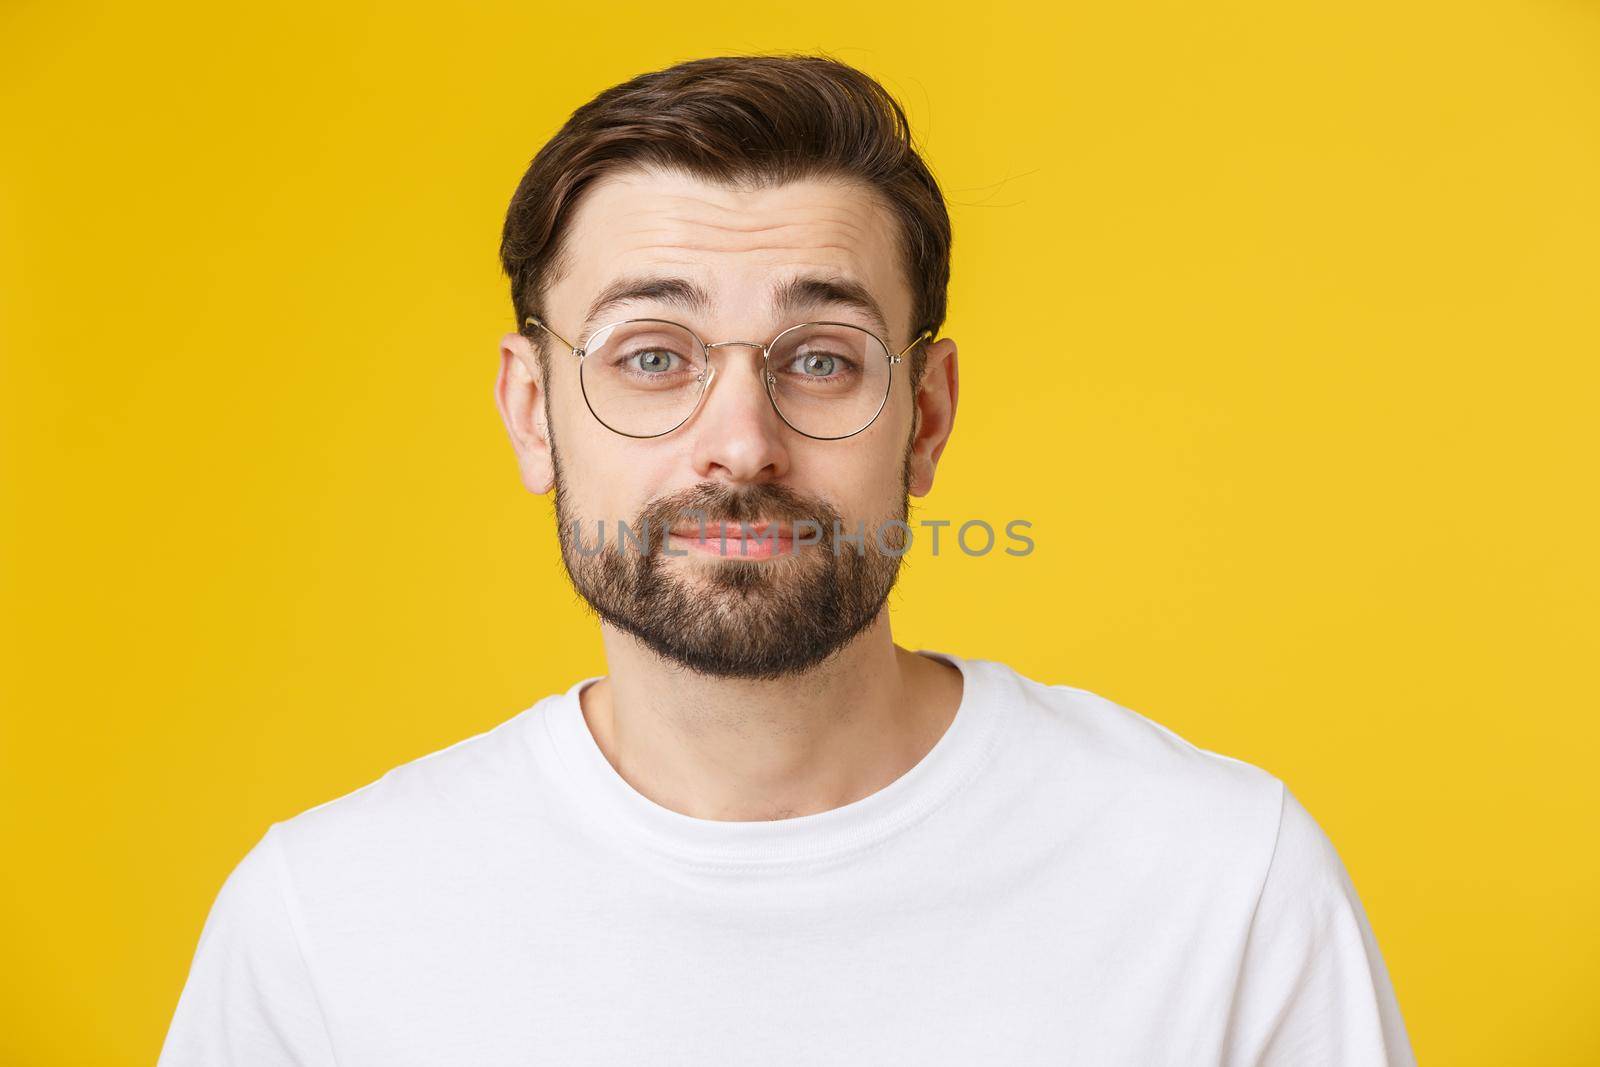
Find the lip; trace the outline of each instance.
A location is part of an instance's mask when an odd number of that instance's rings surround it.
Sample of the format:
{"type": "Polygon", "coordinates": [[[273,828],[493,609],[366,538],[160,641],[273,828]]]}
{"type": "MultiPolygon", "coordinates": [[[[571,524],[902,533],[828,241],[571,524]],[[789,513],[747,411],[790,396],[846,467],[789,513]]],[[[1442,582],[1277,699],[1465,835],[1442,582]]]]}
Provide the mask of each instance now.
{"type": "MultiPolygon", "coordinates": [[[[718,522],[674,526],[670,532],[675,536],[693,540],[718,541],[724,539],[731,541],[746,539],[745,529],[739,523],[718,522]]],[[[745,524],[749,531],[749,540],[793,540],[793,528],[786,523],[754,522],[745,524]]]]}
{"type": "Polygon", "coordinates": [[[794,554],[795,550],[792,528],[785,524],[749,523],[750,536],[746,537],[738,524],[719,523],[706,523],[703,533],[698,525],[685,528],[674,528],[671,532],[673,539],[686,546],[689,553],[722,558],[762,559],[794,554]]]}

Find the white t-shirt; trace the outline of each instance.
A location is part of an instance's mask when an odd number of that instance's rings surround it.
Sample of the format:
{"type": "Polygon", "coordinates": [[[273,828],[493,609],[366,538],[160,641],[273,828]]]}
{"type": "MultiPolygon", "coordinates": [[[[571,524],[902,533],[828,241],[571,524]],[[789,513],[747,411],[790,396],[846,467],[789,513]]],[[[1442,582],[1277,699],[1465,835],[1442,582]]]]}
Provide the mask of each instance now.
{"type": "Polygon", "coordinates": [[[1000,663],[928,652],[961,668],[966,687],[951,726],[918,765],[877,793],[830,811],[785,820],[732,822],[692,818],[653,803],[614,771],[588,729],[577,696],[589,677],[486,732],[396,768],[363,788],[271,826],[226,879],[210,911],[162,1053],[161,1067],[292,1064],[367,1067],[629,1064],[850,1065],[1387,1065],[1415,1063],[1390,979],[1357,893],[1329,838],[1278,778],[1253,765],[1196,747],[1162,726],[1087,690],[1035,682],[1000,663]]]}

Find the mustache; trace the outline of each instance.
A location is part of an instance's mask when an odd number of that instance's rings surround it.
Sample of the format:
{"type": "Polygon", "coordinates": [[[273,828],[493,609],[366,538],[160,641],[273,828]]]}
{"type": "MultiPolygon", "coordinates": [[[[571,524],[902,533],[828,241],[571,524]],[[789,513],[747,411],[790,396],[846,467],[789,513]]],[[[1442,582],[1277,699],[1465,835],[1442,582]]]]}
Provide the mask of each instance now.
{"type": "Polygon", "coordinates": [[[834,528],[843,521],[840,512],[824,500],[775,483],[736,487],[704,482],[653,500],[641,509],[636,519],[637,528],[649,532],[650,540],[664,542],[668,530],[683,526],[769,522],[792,526],[802,522],[814,525],[822,531],[822,544],[829,544],[834,528]]]}

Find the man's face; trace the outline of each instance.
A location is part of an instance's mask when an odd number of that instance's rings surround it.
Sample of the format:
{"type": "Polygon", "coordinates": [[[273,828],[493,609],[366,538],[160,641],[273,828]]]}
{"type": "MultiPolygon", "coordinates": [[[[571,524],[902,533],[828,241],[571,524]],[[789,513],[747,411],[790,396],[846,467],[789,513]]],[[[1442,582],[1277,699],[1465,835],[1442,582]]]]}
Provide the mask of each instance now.
{"type": "MultiPolygon", "coordinates": [[[[711,349],[712,383],[690,420],[665,436],[638,440],[611,431],[590,414],[580,389],[578,361],[548,336],[549,371],[544,395],[564,563],[577,590],[603,619],[695,672],[726,677],[779,677],[816,665],[870,625],[881,610],[899,570],[897,527],[907,517],[908,449],[914,410],[907,360],[893,367],[889,398],[870,427],[841,441],[807,438],[783,423],[765,392],[760,351],[746,346],[711,349]],[[742,539],[739,522],[775,524],[779,536],[765,543],[742,539]],[[643,549],[618,538],[620,523],[646,537],[643,549]],[[866,533],[860,548],[835,537],[835,530],[866,533]],[[734,524],[724,544],[718,524],[734,524]],[[822,534],[815,544],[801,544],[813,530],[822,534]]],[[[797,322],[820,319],[857,324],[879,335],[897,352],[910,343],[911,295],[896,243],[896,223],[871,191],[837,182],[807,181],[744,192],[652,169],[612,175],[591,188],[568,224],[569,270],[548,290],[544,308],[552,328],[577,345],[596,327],[627,317],[665,318],[688,326],[708,344],[731,340],[764,343],[797,322]],[[675,278],[691,282],[710,298],[705,308],[656,297],[632,299],[588,319],[589,306],[602,291],[623,278],[675,278]],[[798,307],[774,307],[774,290],[799,277],[855,283],[881,308],[883,323],[862,308],[826,301],[798,307]]]]}

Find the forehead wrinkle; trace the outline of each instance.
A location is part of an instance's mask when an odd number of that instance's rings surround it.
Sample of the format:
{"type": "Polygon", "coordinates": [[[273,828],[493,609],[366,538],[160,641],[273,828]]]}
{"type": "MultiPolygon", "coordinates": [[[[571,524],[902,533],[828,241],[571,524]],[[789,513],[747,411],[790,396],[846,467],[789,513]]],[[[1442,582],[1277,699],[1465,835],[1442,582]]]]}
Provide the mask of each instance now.
{"type": "MultiPolygon", "coordinates": [[[[758,236],[775,247],[818,247],[833,248],[857,246],[867,243],[875,231],[847,222],[834,226],[818,226],[814,220],[743,225],[725,225],[673,218],[652,220],[630,227],[619,227],[615,234],[624,240],[641,238],[657,241],[666,246],[702,247],[695,242],[695,231],[712,231],[719,234],[758,236]],[[820,242],[806,239],[808,234],[828,238],[820,242]]],[[[748,247],[763,247],[758,244],[748,247]]]]}
{"type": "Polygon", "coordinates": [[[822,220],[860,230],[880,220],[889,210],[880,192],[859,183],[821,176],[751,189],[733,187],[670,171],[662,173],[647,168],[643,171],[629,170],[610,175],[586,200],[585,208],[598,209],[601,215],[616,218],[618,214],[665,214],[675,221],[696,222],[696,216],[747,217],[753,211],[804,222],[822,220]],[[626,205],[631,193],[646,193],[647,203],[626,205]],[[596,201],[606,202],[621,197],[625,204],[602,209],[596,201]],[[664,188],[658,179],[663,177],[669,180],[664,188]]]}
{"type": "Polygon", "coordinates": [[[788,205],[767,205],[754,214],[749,206],[718,205],[683,197],[661,197],[678,204],[651,203],[606,213],[615,221],[636,221],[643,226],[664,223],[721,229],[754,230],[802,226],[833,225],[858,233],[867,231],[884,211],[877,203],[848,204],[811,202],[788,205]]]}
{"type": "Polygon", "coordinates": [[[769,210],[780,212],[845,211],[872,211],[881,205],[868,190],[857,190],[852,187],[821,185],[811,189],[787,190],[787,195],[772,195],[777,187],[770,187],[754,194],[719,199],[690,193],[661,190],[654,193],[661,202],[679,205],[689,210],[702,209],[724,214],[747,212],[752,201],[767,201],[769,210]]]}
{"type": "MultiPolygon", "coordinates": [[[[800,248],[809,251],[835,251],[852,254],[858,251],[857,247],[845,244],[808,244],[796,246],[778,246],[758,243],[734,248],[675,242],[669,243],[645,245],[630,249],[628,254],[648,254],[660,250],[715,253],[730,255],[747,255],[767,251],[788,253],[800,248]]],[[[685,261],[680,265],[691,267],[704,265],[695,261],[685,261]]],[[[827,264],[828,269],[838,269],[838,264],[827,264]]],[[[656,262],[663,264],[677,261],[661,260],[656,262]]]]}
{"type": "Polygon", "coordinates": [[[875,210],[854,211],[838,205],[816,205],[812,204],[783,208],[771,208],[764,212],[765,218],[759,216],[752,218],[748,210],[738,209],[710,212],[711,217],[700,216],[693,213],[668,213],[660,216],[667,222],[724,229],[752,230],[796,226],[836,225],[858,231],[863,229],[864,215],[877,214],[875,210]],[[730,216],[734,219],[731,223],[719,220],[730,216]]]}
{"type": "Polygon", "coordinates": [[[868,231],[863,228],[841,221],[836,224],[831,222],[824,223],[819,227],[817,220],[811,219],[792,222],[764,223],[757,223],[745,225],[724,225],[700,220],[670,219],[666,221],[682,224],[683,227],[694,229],[706,229],[722,232],[748,234],[753,234],[801,228],[827,228],[835,225],[839,228],[846,230],[849,235],[859,235],[868,231]]]}
{"type": "Polygon", "coordinates": [[[749,254],[769,250],[790,252],[806,248],[857,253],[875,243],[884,244],[885,253],[894,257],[893,242],[884,243],[883,209],[871,200],[855,205],[832,203],[805,203],[768,208],[764,214],[778,214],[777,220],[766,218],[751,219],[748,207],[721,204],[690,196],[661,192],[653,202],[610,211],[592,199],[586,206],[594,210],[613,239],[630,246],[630,254],[668,248],[700,252],[749,254]],[[712,234],[746,235],[760,239],[750,242],[735,242],[729,247],[716,247],[712,234]]]}

